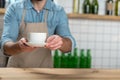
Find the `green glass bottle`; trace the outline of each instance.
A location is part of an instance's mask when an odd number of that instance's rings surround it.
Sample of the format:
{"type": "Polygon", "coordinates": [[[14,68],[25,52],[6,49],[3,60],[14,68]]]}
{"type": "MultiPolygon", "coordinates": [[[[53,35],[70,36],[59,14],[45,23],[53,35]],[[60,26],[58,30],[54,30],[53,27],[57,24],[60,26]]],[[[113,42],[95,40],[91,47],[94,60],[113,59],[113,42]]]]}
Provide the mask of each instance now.
{"type": "Polygon", "coordinates": [[[60,68],[61,66],[61,56],[59,55],[59,51],[57,50],[55,50],[54,55],[54,68],[60,68]]]}
{"type": "Polygon", "coordinates": [[[84,0],[83,7],[83,13],[87,14],[91,13],[91,5],[89,0],[84,0]]]}
{"type": "Polygon", "coordinates": [[[67,60],[68,60],[67,65],[68,68],[74,68],[73,63],[74,65],[72,53],[70,53],[72,52],[68,53],[67,60]]]}
{"type": "Polygon", "coordinates": [[[113,0],[107,0],[106,5],[106,15],[113,15],[113,0]]]}
{"type": "Polygon", "coordinates": [[[62,53],[61,58],[61,68],[67,68],[67,63],[68,63],[66,54],[64,53],[62,53]]]}
{"type": "Polygon", "coordinates": [[[86,68],[86,57],[84,51],[84,49],[81,49],[80,53],[79,64],[79,68],[86,68]]]}
{"type": "Polygon", "coordinates": [[[73,0],[73,13],[79,13],[80,5],[80,0],[73,0]]]}
{"type": "Polygon", "coordinates": [[[74,49],[73,60],[73,68],[78,68],[79,57],[78,56],[78,49],[76,48],[74,49]]]}
{"type": "Polygon", "coordinates": [[[93,0],[92,5],[92,13],[94,14],[98,14],[99,7],[98,0],[93,0]]]}
{"type": "Polygon", "coordinates": [[[120,0],[117,0],[115,6],[115,14],[116,16],[120,16],[120,0]]]}
{"type": "Polygon", "coordinates": [[[91,50],[89,48],[87,51],[87,67],[85,68],[91,68],[91,61],[92,59],[91,54],[91,50]]]}

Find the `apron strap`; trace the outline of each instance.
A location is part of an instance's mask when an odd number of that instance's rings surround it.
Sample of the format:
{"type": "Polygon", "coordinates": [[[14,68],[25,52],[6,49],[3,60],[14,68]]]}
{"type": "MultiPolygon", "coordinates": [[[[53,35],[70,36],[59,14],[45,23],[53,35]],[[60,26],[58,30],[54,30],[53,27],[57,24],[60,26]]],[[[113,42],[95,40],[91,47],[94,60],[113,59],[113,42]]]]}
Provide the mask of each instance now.
{"type": "Polygon", "coordinates": [[[19,35],[17,39],[19,40],[21,37],[24,37],[24,31],[26,27],[24,22],[24,18],[26,14],[26,9],[23,9],[22,17],[19,30],[19,35]]]}
{"type": "MultiPolygon", "coordinates": [[[[20,29],[19,34],[20,35],[24,37],[25,37],[24,34],[25,36],[26,24],[24,21],[24,20],[26,13],[26,9],[24,8],[23,10],[22,17],[20,25],[20,29]]],[[[44,18],[44,22],[47,23],[48,11],[46,8],[44,18]]],[[[45,23],[44,26],[47,26],[45,23]]]]}
{"type": "Polygon", "coordinates": [[[48,11],[47,9],[46,9],[44,17],[44,22],[46,22],[47,23],[48,11]]]}
{"type": "Polygon", "coordinates": [[[24,21],[24,20],[26,13],[26,9],[23,9],[22,20],[22,24],[24,21]]]}
{"type": "MultiPolygon", "coordinates": [[[[23,9],[22,19],[21,23],[24,23],[24,19],[26,14],[26,9],[23,9]]],[[[44,16],[44,22],[47,22],[48,12],[47,8],[44,16]]]]}

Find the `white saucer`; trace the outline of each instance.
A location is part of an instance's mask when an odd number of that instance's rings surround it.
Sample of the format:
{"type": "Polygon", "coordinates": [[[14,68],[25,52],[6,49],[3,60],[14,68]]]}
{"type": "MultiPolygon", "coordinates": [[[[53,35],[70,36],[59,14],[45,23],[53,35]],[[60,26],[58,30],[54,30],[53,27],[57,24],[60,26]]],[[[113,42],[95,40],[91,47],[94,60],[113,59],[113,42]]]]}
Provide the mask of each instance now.
{"type": "Polygon", "coordinates": [[[28,42],[27,45],[37,47],[44,47],[46,43],[38,43],[28,42]]]}

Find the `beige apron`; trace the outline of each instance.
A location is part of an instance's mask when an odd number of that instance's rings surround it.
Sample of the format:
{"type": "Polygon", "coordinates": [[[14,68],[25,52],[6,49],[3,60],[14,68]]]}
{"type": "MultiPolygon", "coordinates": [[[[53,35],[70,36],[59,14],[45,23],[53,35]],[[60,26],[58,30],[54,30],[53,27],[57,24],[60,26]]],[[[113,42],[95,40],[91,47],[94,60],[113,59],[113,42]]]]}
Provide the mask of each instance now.
{"type": "MultiPolygon", "coordinates": [[[[43,48],[39,48],[29,53],[21,53],[10,57],[8,63],[7,67],[12,67],[27,68],[41,68],[39,67],[44,68],[51,68],[53,67],[52,58],[51,51],[49,49],[43,48]]],[[[24,21],[24,17],[26,13],[26,9],[24,9],[23,12],[22,20],[20,28],[20,33],[18,39],[22,38],[23,37],[27,37],[27,34],[31,32],[46,32],[48,35],[47,24],[47,20],[48,10],[46,10],[44,18],[44,22],[40,23],[25,23],[24,21]]]]}

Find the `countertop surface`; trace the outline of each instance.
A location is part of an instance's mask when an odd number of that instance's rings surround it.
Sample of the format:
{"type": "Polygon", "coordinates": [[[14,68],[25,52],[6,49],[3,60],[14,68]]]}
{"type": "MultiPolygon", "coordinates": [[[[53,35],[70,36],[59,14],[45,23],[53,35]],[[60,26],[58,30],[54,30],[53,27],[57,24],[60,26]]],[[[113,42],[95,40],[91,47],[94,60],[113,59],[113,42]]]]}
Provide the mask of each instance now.
{"type": "Polygon", "coordinates": [[[118,69],[60,69],[50,68],[52,69],[48,68],[0,68],[0,80],[120,80],[120,70],[118,69]]]}

